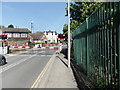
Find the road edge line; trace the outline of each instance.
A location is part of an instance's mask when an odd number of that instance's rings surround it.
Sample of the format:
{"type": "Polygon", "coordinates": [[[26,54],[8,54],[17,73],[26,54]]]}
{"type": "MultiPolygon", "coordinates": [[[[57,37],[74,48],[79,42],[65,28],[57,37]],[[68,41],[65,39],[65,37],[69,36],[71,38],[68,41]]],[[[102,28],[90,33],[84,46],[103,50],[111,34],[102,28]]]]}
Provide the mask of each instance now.
{"type": "Polygon", "coordinates": [[[46,72],[47,71],[49,66],[52,62],[54,59],[52,59],[56,56],[55,53],[54,53],[47,63],[43,69],[40,73],[39,75],[31,87],[32,88],[37,88],[43,76],[46,72]]]}

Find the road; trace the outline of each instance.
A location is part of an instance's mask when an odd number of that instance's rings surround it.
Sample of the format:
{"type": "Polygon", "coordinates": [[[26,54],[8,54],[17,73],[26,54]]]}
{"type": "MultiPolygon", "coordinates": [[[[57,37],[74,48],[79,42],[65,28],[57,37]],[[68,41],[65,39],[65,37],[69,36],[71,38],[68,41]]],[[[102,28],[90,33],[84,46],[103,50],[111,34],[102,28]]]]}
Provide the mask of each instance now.
{"type": "Polygon", "coordinates": [[[45,66],[50,59],[53,54],[56,50],[52,49],[29,49],[31,50],[24,51],[17,53],[6,55],[7,61],[8,63],[6,65],[2,66],[2,88],[30,88],[33,84],[45,66]]]}

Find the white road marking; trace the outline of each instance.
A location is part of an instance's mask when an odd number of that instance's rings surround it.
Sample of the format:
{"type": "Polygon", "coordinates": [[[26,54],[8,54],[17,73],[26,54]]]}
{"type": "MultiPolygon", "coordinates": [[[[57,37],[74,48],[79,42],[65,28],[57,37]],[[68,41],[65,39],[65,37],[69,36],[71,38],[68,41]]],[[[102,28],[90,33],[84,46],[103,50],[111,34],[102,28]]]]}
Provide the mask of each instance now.
{"type": "MultiPolygon", "coordinates": [[[[6,58],[13,57],[11,56],[16,56],[23,53],[26,53],[21,56],[23,56],[28,53],[30,52],[28,51],[22,51],[24,52],[20,52],[16,54],[9,54],[5,55],[6,58]]],[[[39,54],[40,53],[44,53],[46,51],[39,51],[39,53],[37,51],[33,51],[29,53],[38,53],[39,54]]]]}
{"type": "Polygon", "coordinates": [[[29,57],[21,60],[15,63],[9,65],[5,67],[0,70],[1,72],[0,73],[1,73],[17,65],[28,60],[30,59],[28,58],[31,58],[37,55],[33,55],[29,57]]]}
{"type": "MultiPolygon", "coordinates": [[[[46,55],[37,55],[38,53],[36,52],[37,53],[31,56],[24,59],[22,59],[19,61],[9,65],[8,66],[4,67],[3,66],[0,66],[0,67],[3,67],[3,68],[0,69],[0,73],[4,72],[5,71],[23,62],[24,62],[30,59],[29,58],[35,57],[34,56],[51,56],[51,55],[48,55],[46,54],[46,55]]],[[[6,58],[12,57],[11,56],[16,56],[22,53],[18,53],[18,54],[8,54],[8,56],[6,56],[6,58]]],[[[41,51],[39,53],[42,53],[46,51],[41,51]]],[[[25,51],[26,53],[27,51],[25,51]]],[[[24,52],[23,53],[24,53],[24,52]]],[[[25,54],[24,55],[25,55],[25,54]]]]}

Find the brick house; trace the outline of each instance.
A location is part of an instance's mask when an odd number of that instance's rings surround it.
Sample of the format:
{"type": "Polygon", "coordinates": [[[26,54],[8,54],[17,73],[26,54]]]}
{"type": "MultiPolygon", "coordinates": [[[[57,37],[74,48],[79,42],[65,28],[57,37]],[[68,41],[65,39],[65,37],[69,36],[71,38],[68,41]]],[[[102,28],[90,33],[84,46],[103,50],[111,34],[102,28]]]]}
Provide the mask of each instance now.
{"type": "Polygon", "coordinates": [[[37,33],[34,33],[30,34],[30,38],[31,36],[33,40],[33,42],[38,43],[45,43],[46,40],[47,42],[47,38],[44,33],[45,32],[41,32],[37,33]]]}
{"type": "Polygon", "coordinates": [[[32,39],[31,41],[30,39],[30,41],[35,43],[35,47],[42,47],[44,42],[45,44],[47,40],[47,38],[44,33],[45,32],[38,32],[40,33],[35,33],[29,34],[32,39]]]}
{"type": "Polygon", "coordinates": [[[30,41],[29,36],[30,30],[22,28],[1,28],[3,29],[0,28],[1,29],[3,34],[7,34],[8,37],[7,44],[11,46],[28,46],[28,44],[30,41]]]}

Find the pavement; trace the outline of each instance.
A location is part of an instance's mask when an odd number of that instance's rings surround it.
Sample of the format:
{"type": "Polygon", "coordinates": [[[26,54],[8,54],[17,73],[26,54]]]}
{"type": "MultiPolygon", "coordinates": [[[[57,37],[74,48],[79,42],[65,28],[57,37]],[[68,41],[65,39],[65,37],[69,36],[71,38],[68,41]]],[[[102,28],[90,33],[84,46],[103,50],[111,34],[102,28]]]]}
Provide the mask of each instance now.
{"type": "Polygon", "coordinates": [[[54,54],[51,58],[49,64],[46,65],[46,69],[42,71],[46,71],[45,72],[45,73],[43,72],[43,75],[39,76],[43,78],[39,78],[40,80],[38,85],[37,86],[36,83],[33,87],[37,88],[73,88],[74,90],[78,90],[77,84],[73,74],[73,72],[71,68],[68,68],[67,63],[68,62],[67,59],[63,58],[66,57],[61,53],[59,54],[54,54]],[[36,86],[36,87],[34,86],[36,85],[36,86]]]}

